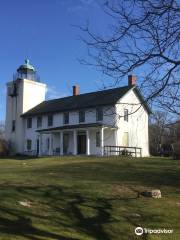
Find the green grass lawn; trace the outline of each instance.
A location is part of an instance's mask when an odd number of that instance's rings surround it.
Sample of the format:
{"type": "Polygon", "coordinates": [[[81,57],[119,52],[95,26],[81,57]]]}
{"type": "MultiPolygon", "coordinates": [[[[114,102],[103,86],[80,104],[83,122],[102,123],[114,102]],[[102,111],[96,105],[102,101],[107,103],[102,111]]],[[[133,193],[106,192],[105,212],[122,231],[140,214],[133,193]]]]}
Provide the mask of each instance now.
{"type": "Polygon", "coordinates": [[[36,240],[60,239],[65,240],[109,240],[158,239],[180,239],[180,161],[162,158],[133,159],[85,157],[54,157],[50,158],[28,159],[0,159],[0,239],[6,240],[21,240],[25,239],[36,240]],[[135,236],[134,229],[138,226],[154,229],[162,228],[173,229],[174,234],[151,234],[140,236],[135,236]],[[147,189],[157,189],[161,189],[162,195],[162,199],[155,199],[138,196],[138,192],[147,189]],[[30,207],[22,206],[19,202],[24,202],[28,201],[31,205],[30,207]]]}

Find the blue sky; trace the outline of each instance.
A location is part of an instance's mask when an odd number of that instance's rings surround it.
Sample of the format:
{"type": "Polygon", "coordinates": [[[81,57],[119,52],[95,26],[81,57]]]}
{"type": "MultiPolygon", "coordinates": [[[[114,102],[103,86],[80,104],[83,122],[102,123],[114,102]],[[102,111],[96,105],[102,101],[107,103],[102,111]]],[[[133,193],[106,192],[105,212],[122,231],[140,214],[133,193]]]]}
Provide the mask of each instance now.
{"type": "Polygon", "coordinates": [[[55,98],[72,94],[72,85],[79,84],[81,93],[97,90],[101,87],[101,80],[105,78],[102,73],[90,67],[84,66],[79,63],[77,59],[85,57],[87,52],[85,47],[79,39],[80,32],[78,28],[72,27],[73,24],[78,25],[84,25],[88,19],[93,30],[100,31],[109,23],[109,19],[104,14],[97,3],[97,0],[33,0],[29,1],[19,0],[14,1],[10,0],[4,0],[0,2],[0,70],[0,121],[5,119],[5,94],[6,82],[12,80],[12,75],[23,62],[26,57],[30,58],[30,62],[34,65],[40,76],[42,81],[48,85],[48,98],[55,98]]]}

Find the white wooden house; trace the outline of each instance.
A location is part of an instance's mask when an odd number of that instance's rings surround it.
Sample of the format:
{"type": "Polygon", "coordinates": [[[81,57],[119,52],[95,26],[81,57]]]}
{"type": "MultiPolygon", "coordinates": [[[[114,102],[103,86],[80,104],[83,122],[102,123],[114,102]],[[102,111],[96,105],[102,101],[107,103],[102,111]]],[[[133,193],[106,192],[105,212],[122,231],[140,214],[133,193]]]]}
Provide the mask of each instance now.
{"type": "Polygon", "coordinates": [[[107,146],[112,146],[111,153],[118,154],[118,145],[129,151],[132,149],[124,147],[135,147],[142,149],[142,156],[149,156],[148,125],[148,118],[150,111],[148,105],[144,102],[143,98],[136,85],[136,79],[133,75],[128,76],[128,82],[127,86],[120,87],[106,90],[80,94],[78,86],[73,86],[73,92],[72,96],[45,101],[46,85],[38,81],[34,67],[26,60],[25,64],[21,65],[18,69],[13,81],[7,83],[7,99],[6,122],[6,139],[11,142],[14,153],[26,154],[51,155],[55,154],[60,155],[70,154],[75,155],[79,154],[94,155],[104,155],[107,146]]]}

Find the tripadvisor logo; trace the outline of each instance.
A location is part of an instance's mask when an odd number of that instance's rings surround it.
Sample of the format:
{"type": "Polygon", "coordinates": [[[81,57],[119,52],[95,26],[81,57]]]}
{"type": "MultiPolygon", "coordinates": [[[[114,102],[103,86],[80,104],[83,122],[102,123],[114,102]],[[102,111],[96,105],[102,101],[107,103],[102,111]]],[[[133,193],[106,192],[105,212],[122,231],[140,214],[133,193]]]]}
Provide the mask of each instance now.
{"type": "Polygon", "coordinates": [[[147,233],[150,234],[169,234],[173,233],[173,229],[153,229],[138,227],[136,227],[135,230],[135,234],[140,236],[141,235],[144,233],[147,234],[147,233]]]}
{"type": "Polygon", "coordinates": [[[143,233],[143,228],[139,227],[135,228],[135,234],[138,235],[142,235],[143,233]]]}

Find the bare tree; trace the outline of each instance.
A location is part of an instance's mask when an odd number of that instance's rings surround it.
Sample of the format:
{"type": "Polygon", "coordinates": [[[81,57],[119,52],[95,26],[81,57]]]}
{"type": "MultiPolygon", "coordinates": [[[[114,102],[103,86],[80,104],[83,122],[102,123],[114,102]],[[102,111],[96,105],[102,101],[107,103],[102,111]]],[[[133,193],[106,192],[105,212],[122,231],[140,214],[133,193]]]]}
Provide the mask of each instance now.
{"type": "Polygon", "coordinates": [[[171,143],[174,143],[180,141],[180,121],[177,120],[177,121],[172,122],[167,124],[166,127],[168,134],[168,138],[171,143]]]}
{"type": "Polygon", "coordinates": [[[157,111],[151,116],[149,127],[149,132],[150,150],[151,154],[158,154],[163,143],[165,143],[167,140],[167,135],[166,126],[168,121],[167,116],[165,112],[157,111]]]}
{"type": "Polygon", "coordinates": [[[167,111],[179,115],[180,113],[180,57],[180,1],[176,0],[107,0],[102,7],[104,11],[112,20],[112,24],[106,34],[93,32],[89,25],[81,28],[83,35],[82,39],[88,48],[88,58],[80,61],[84,64],[95,66],[101,69],[103,73],[113,78],[113,85],[119,85],[125,76],[133,72],[138,73],[139,87],[143,92],[147,102],[152,102],[157,106],[161,106],[167,111]]]}

